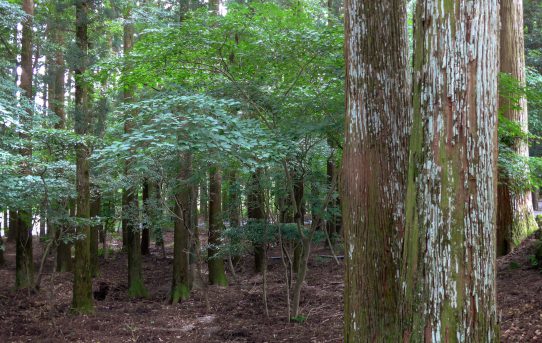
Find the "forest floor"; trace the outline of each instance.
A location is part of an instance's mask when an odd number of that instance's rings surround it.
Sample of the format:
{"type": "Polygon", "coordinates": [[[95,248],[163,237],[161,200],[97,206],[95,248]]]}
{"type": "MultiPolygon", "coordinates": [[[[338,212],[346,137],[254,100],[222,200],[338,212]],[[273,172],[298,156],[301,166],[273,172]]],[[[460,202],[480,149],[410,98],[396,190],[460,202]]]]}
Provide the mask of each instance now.
{"type": "MultiPolygon", "coordinates": [[[[288,323],[283,268],[280,259],[270,257],[267,284],[269,318],[265,314],[262,292],[262,277],[253,274],[250,256],[237,272],[237,281],[228,273],[230,284],[227,288],[209,286],[207,291],[210,308],[206,308],[205,293],[202,287],[197,287],[189,300],[176,305],[169,305],[167,301],[170,288],[172,255],[171,234],[166,237],[166,258],[157,248],[151,249],[151,255],[143,257],[144,278],[150,294],[147,299],[129,299],[126,293],[126,254],[114,253],[106,260],[100,258],[100,274],[94,281],[95,290],[106,284],[110,288],[103,301],[95,300],[95,313],[87,316],[70,315],[72,278],[70,273],[45,273],[41,289],[36,295],[13,290],[15,261],[13,244],[7,244],[7,264],[0,269],[0,342],[245,342],[342,342],[342,318],[343,266],[322,255],[330,255],[326,249],[317,246],[313,251],[306,282],[302,295],[301,308],[305,319],[303,323],[288,323]]],[[[531,238],[512,254],[498,260],[498,299],[502,338],[502,342],[542,342],[542,274],[538,267],[532,267],[531,259],[536,239],[531,238]]],[[[37,263],[42,249],[36,249],[37,263]]],[[[269,256],[280,256],[272,251],[269,256]]]]}

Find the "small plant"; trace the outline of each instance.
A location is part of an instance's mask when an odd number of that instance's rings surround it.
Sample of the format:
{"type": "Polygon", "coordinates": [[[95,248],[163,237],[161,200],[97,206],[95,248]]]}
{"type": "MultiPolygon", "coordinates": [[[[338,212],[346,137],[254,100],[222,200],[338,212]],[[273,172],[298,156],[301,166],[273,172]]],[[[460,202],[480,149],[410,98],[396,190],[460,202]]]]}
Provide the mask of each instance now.
{"type": "Polygon", "coordinates": [[[539,264],[539,262],[536,256],[534,255],[529,255],[528,258],[529,256],[529,261],[531,266],[533,267],[537,267],[539,264]]]}
{"type": "Polygon", "coordinates": [[[298,316],[293,317],[292,316],[291,321],[302,324],[303,323],[307,320],[307,317],[306,317],[302,315],[298,315],[298,316]]]}
{"type": "Polygon", "coordinates": [[[520,264],[518,262],[514,261],[512,261],[509,266],[511,268],[509,269],[515,270],[513,269],[518,269],[520,268],[520,264]]]}

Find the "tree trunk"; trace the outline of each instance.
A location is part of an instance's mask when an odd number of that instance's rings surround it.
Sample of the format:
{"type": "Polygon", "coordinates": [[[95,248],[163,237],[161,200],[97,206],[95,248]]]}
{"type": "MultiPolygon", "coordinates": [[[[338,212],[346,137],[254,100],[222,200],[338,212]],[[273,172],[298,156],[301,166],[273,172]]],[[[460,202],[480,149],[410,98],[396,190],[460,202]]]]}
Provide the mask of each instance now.
{"type": "Polygon", "coordinates": [[[434,0],[418,1],[414,42],[413,130],[411,138],[406,207],[406,224],[401,285],[404,291],[401,312],[403,316],[403,337],[412,342],[499,342],[499,331],[497,325],[495,275],[496,243],[495,239],[497,139],[498,41],[499,15],[498,0],[457,0],[445,2],[434,0]]]}
{"type": "MultiPolygon", "coordinates": [[[[97,276],[98,268],[98,258],[99,236],[100,230],[102,226],[100,223],[91,227],[90,240],[90,262],[91,274],[93,277],[97,276]]],[[[91,201],[90,208],[90,217],[93,218],[99,217],[101,214],[101,198],[100,194],[95,194],[91,201]]]]}
{"type": "Polygon", "coordinates": [[[45,237],[46,235],[46,220],[47,214],[46,216],[47,211],[46,210],[46,204],[42,204],[42,205],[40,208],[40,212],[39,227],[39,236],[41,237],[45,237]]]}
{"type": "Polygon", "coordinates": [[[218,247],[220,244],[220,237],[223,227],[221,201],[221,170],[217,167],[212,167],[210,170],[209,183],[209,236],[208,241],[209,245],[208,250],[208,258],[209,280],[210,284],[215,285],[226,286],[228,284],[225,273],[223,257],[215,256],[218,252],[218,247]]]}
{"type": "MultiPolygon", "coordinates": [[[[294,214],[294,222],[300,222],[302,230],[304,230],[305,218],[306,210],[305,206],[304,187],[304,176],[301,174],[297,174],[294,179],[293,182],[295,202],[298,208],[294,214]]],[[[294,273],[298,273],[299,271],[300,264],[302,260],[303,248],[303,243],[301,238],[296,242],[295,242],[293,258],[292,269],[294,273]]]]}
{"type": "Polygon", "coordinates": [[[399,307],[401,290],[398,276],[400,265],[400,243],[404,225],[403,216],[406,169],[408,158],[407,144],[410,118],[407,22],[405,1],[387,0],[370,2],[358,0],[346,1],[346,106],[347,110],[342,188],[346,267],[345,286],[345,342],[402,342],[399,307]]]}
{"type": "MultiPolygon", "coordinates": [[[[88,93],[88,83],[82,78],[86,71],[88,63],[88,17],[89,5],[88,0],[76,0],[76,44],[80,57],[75,68],[75,134],[84,135],[89,132],[90,117],[88,93]]],[[[86,313],[93,312],[92,286],[90,246],[90,227],[88,223],[82,223],[77,228],[77,233],[84,236],[75,242],[75,258],[73,291],[72,310],[77,313],[86,313]]],[[[76,217],[86,220],[90,218],[90,197],[89,162],[90,148],[83,143],[79,143],[76,147],[76,188],[77,192],[76,211],[76,217]]]]}
{"type": "MultiPolygon", "coordinates": [[[[63,225],[56,233],[56,238],[58,242],[56,257],[56,272],[64,272],[73,271],[72,247],[72,243],[65,243],[64,240],[68,234],[73,236],[74,232],[73,228],[66,225],[63,225]]],[[[75,217],[75,202],[69,199],[67,209],[67,214],[71,217],[75,217]]]]}
{"type": "MultiPolygon", "coordinates": [[[[126,235],[126,245],[128,256],[128,293],[130,297],[147,297],[147,291],[143,283],[142,270],[141,242],[140,231],[138,225],[139,211],[137,189],[130,178],[133,176],[130,169],[133,162],[131,158],[125,164],[125,176],[129,179],[131,184],[124,189],[123,196],[123,210],[128,210],[123,217],[123,235],[126,235]]],[[[124,34],[124,57],[128,56],[132,49],[134,41],[134,26],[130,8],[125,15],[124,34]]],[[[132,102],[134,97],[134,86],[125,84],[123,98],[125,103],[132,102]]],[[[132,113],[127,113],[124,125],[124,131],[126,135],[132,132],[134,124],[131,118],[132,113]]],[[[125,65],[125,72],[129,72],[131,66],[127,62],[125,65]]]]}
{"type": "Polygon", "coordinates": [[[533,211],[539,211],[539,189],[536,189],[532,191],[533,211]]]}
{"type": "MultiPolygon", "coordinates": [[[[504,174],[498,184],[497,219],[497,255],[500,256],[508,253],[521,243],[523,239],[537,228],[531,201],[531,192],[527,190],[514,190],[510,185],[510,178],[504,174]]],[[[524,87],[526,79],[525,72],[524,41],[523,12],[523,0],[501,0],[500,16],[501,20],[500,43],[500,72],[509,74],[518,81],[520,86],[524,87]]],[[[504,97],[500,97],[499,106],[504,117],[519,124],[524,132],[528,132],[528,115],[527,100],[524,96],[519,99],[519,103],[512,102],[504,97]]],[[[517,138],[511,147],[520,157],[529,158],[528,140],[523,138],[517,138]]],[[[525,163],[524,168],[527,174],[530,168],[525,163]]]]}
{"type": "Polygon", "coordinates": [[[7,242],[11,242],[15,241],[16,237],[17,228],[16,226],[17,220],[18,214],[17,216],[17,211],[9,209],[11,210],[8,211],[9,215],[9,224],[7,238],[7,242]]]}
{"type": "MultiPolygon", "coordinates": [[[[16,232],[16,289],[32,287],[34,278],[34,271],[32,241],[32,208],[19,209],[17,217],[16,232]]],[[[21,78],[20,87],[30,102],[33,101],[32,83],[33,77],[32,47],[33,31],[33,21],[34,5],[33,0],[23,0],[23,10],[28,15],[23,22],[21,44],[21,78]]],[[[23,156],[30,159],[32,155],[31,147],[24,147],[19,150],[23,156]]],[[[31,175],[30,167],[26,162],[21,171],[22,175],[31,175]]],[[[28,119],[24,119],[23,122],[30,126],[32,122],[28,119]]],[[[30,139],[26,134],[21,134],[21,139],[30,139]]],[[[32,116],[32,112],[29,110],[28,116],[32,116]]]]}
{"type": "Polygon", "coordinates": [[[192,158],[190,152],[184,152],[179,159],[181,163],[178,178],[178,189],[175,196],[174,245],[173,277],[170,297],[170,301],[173,305],[181,300],[189,299],[191,286],[190,254],[191,244],[191,233],[192,215],[191,211],[192,197],[192,191],[190,183],[192,164],[192,158]]]}
{"type": "Polygon", "coordinates": [[[204,222],[208,227],[208,223],[207,221],[209,216],[208,209],[209,196],[208,191],[208,186],[206,178],[201,184],[200,187],[199,197],[200,203],[200,213],[202,218],[203,218],[204,222]]]}
{"type": "MultiPolygon", "coordinates": [[[[142,231],[141,244],[141,255],[149,255],[150,251],[150,229],[148,220],[144,224],[142,231]]],[[[143,184],[142,198],[143,204],[143,210],[146,218],[148,219],[149,212],[148,210],[149,204],[149,185],[148,180],[145,180],[143,184]]]]}
{"type": "MultiPolygon", "coordinates": [[[[252,174],[250,183],[247,192],[247,208],[248,220],[256,225],[266,225],[266,220],[264,210],[264,196],[261,184],[261,178],[262,170],[258,169],[252,174]]],[[[254,267],[256,273],[263,273],[267,266],[265,245],[263,234],[263,230],[258,230],[257,234],[263,237],[255,237],[254,248],[254,267]]]]}

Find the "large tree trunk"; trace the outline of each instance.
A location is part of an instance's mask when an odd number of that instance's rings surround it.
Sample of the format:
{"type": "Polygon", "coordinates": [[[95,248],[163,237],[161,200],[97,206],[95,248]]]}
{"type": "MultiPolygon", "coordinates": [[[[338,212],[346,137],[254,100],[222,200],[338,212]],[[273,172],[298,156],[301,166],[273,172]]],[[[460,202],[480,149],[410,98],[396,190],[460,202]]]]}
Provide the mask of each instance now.
{"type": "MultiPolygon", "coordinates": [[[[143,297],[147,296],[147,291],[143,283],[142,270],[141,242],[140,231],[138,227],[138,202],[137,189],[135,185],[131,184],[124,189],[123,196],[123,210],[128,211],[123,216],[122,222],[123,230],[123,235],[126,235],[126,244],[128,259],[128,293],[130,297],[143,297]]],[[[132,49],[134,41],[134,25],[131,16],[131,12],[129,9],[125,16],[124,33],[124,56],[126,57],[132,49]]],[[[124,102],[132,102],[134,97],[134,87],[130,85],[125,85],[123,94],[124,102]]],[[[131,117],[132,113],[128,113],[125,119],[124,130],[125,134],[131,134],[134,125],[131,117]]],[[[125,174],[132,184],[134,182],[129,179],[133,176],[130,169],[133,162],[130,158],[125,164],[125,174]]],[[[129,72],[131,66],[127,62],[125,65],[125,72],[129,72]]]]}
{"type": "MultiPolygon", "coordinates": [[[[58,2],[55,2],[53,20],[48,24],[52,26],[49,31],[51,41],[55,45],[50,58],[53,62],[49,63],[48,71],[49,75],[48,100],[48,109],[57,116],[57,121],[54,126],[55,129],[65,129],[65,121],[66,119],[64,103],[65,99],[65,70],[64,55],[61,47],[64,45],[64,38],[60,21],[61,11],[63,10],[58,2]]],[[[53,248],[53,255],[57,255],[56,267],[58,271],[66,271],[71,269],[71,246],[68,246],[59,239],[59,228],[49,216],[47,233],[50,238],[57,240],[53,248]],[[66,257],[63,261],[58,258],[66,257]],[[64,251],[59,253],[62,248],[64,251]]],[[[58,209],[61,205],[54,200],[50,205],[50,209],[58,209]]]]}
{"type": "MultiPolygon", "coordinates": [[[[514,189],[510,184],[511,180],[507,175],[503,175],[498,185],[497,250],[497,256],[506,254],[515,248],[526,236],[537,228],[534,216],[531,200],[531,192],[527,190],[514,189]]],[[[501,20],[500,43],[500,71],[508,74],[518,81],[520,86],[525,86],[525,69],[523,21],[523,0],[501,0],[500,16],[501,20]]],[[[504,97],[500,97],[499,102],[500,110],[506,118],[519,124],[524,132],[528,132],[528,117],[527,100],[524,96],[519,99],[519,104],[504,97]]],[[[529,158],[528,140],[518,137],[511,147],[520,157],[529,158]]],[[[524,169],[528,174],[529,167],[525,163],[524,169]]]]}
{"type": "MultiPolygon", "coordinates": [[[[34,273],[32,241],[32,208],[25,208],[19,210],[17,217],[16,232],[16,289],[33,287],[34,273]]],[[[28,15],[23,22],[21,44],[21,81],[20,86],[29,101],[33,101],[32,83],[33,77],[32,46],[34,5],[33,0],[23,0],[23,10],[28,15]]],[[[31,158],[32,152],[30,147],[25,147],[20,150],[22,155],[29,159],[31,158]]],[[[31,171],[29,166],[26,162],[21,171],[23,175],[30,175],[31,171]]],[[[31,120],[27,118],[22,121],[31,126],[31,120]]],[[[31,139],[25,134],[21,134],[21,139],[31,139]]],[[[32,112],[29,110],[28,117],[32,116],[32,112]]]]}
{"type": "Polygon", "coordinates": [[[209,180],[209,236],[208,241],[209,245],[208,252],[208,258],[209,280],[210,284],[215,285],[226,286],[228,284],[225,273],[223,257],[215,256],[218,252],[218,247],[220,244],[220,236],[223,228],[221,198],[221,187],[222,181],[221,172],[218,167],[213,167],[210,169],[209,180]]]}
{"type": "Polygon", "coordinates": [[[398,0],[366,1],[352,0],[346,2],[346,103],[347,109],[345,150],[343,157],[342,200],[345,236],[346,266],[345,289],[345,342],[398,342],[402,340],[399,309],[401,291],[399,279],[401,239],[404,228],[403,210],[408,156],[407,145],[410,120],[408,46],[406,26],[406,6],[404,1],[398,0]]]}
{"type": "MultiPolygon", "coordinates": [[[[88,134],[90,119],[88,92],[88,86],[83,77],[88,65],[88,17],[89,5],[88,0],[76,0],[76,44],[80,57],[75,68],[75,134],[83,135],[88,134]]],[[[74,312],[81,313],[93,312],[92,283],[90,249],[90,227],[88,223],[78,225],[77,234],[84,236],[75,242],[75,258],[73,292],[72,308],[74,312]]],[[[76,147],[76,188],[77,192],[76,209],[76,216],[84,220],[90,219],[90,197],[89,162],[90,148],[83,143],[79,143],[76,147]]]]}
{"type": "MultiPolygon", "coordinates": [[[[247,210],[248,220],[256,225],[265,225],[264,198],[263,190],[261,186],[261,176],[262,172],[261,169],[257,169],[252,175],[247,191],[247,210]]],[[[265,243],[256,241],[254,244],[254,267],[256,273],[263,273],[267,267],[265,243]]],[[[257,233],[263,236],[263,231],[257,233]]]]}
{"type": "Polygon", "coordinates": [[[498,342],[499,336],[497,325],[495,276],[496,167],[498,63],[498,45],[499,11],[498,0],[458,0],[443,2],[439,0],[423,0],[418,2],[414,40],[414,62],[413,127],[410,145],[410,154],[406,206],[406,225],[401,286],[404,290],[402,313],[404,323],[403,336],[411,342],[498,342]]]}
{"type": "Polygon", "coordinates": [[[184,152],[179,159],[181,163],[178,178],[178,188],[175,196],[174,243],[174,251],[173,272],[172,285],[170,297],[170,302],[174,304],[189,298],[191,286],[190,254],[191,244],[192,214],[191,207],[193,194],[191,185],[189,184],[191,175],[192,163],[192,158],[190,152],[184,152]]]}

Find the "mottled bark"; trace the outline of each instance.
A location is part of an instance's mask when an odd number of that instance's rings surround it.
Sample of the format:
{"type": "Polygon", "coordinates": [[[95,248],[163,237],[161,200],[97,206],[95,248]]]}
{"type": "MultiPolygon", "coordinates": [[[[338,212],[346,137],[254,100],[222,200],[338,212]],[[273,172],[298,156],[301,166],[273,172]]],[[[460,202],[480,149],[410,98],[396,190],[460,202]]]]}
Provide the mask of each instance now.
{"type": "MultiPolygon", "coordinates": [[[[497,256],[506,254],[515,248],[526,236],[537,228],[534,216],[531,200],[531,192],[527,190],[515,189],[510,185],[511,181],[508,176],[501,173],[501,178],[498,185],[497,250],[497,256]]],[[[500,69],[502,73],[507,73],[517,80],[521,86],[525,86],[526,77],[525,70],[523,12],[523,0],[501,0],[500,16],[501,20],[500,41],[500,69]]],[[[526,97],[521,97],[518,103],[500,96],[499,107],[504,117],[519,124],[524,132],[528,132],[528,114],[527,101],[526,97]]],[[[518,137],[511,148],[520,156],[525,158],[529,157],[528,139],[518,137]]],[[[526,163],[525,169],[528,174],[528,167],[526,163]]]]}
{"type": "Polygon", "coordinates": [[[346,2],[346,105],[347,111],[342,186],[343,225],[345,232],[346,275],[345,280],[345,342],[401,342],[400,319],[400,288],[399,277],[401,242],[404,225],[403,215],[407,157],[407,142],[410,123],[408,50],[405,1],[387,0],[375,2],[352,0],[346,2]]]}
{"type": "MultiPolygon", "coordinates": [[[[17,216],[16,233],[16,289],[32,287],[34,278],[34,269],[32,251],[32,208],[25,208],[19,209],[17,216]]],[[[32,89],[33,71],[32,53],[34,0],[23,0],[23,11],[28,15],[23,22],[22,28],[21,49],[21,75],[20,88],[24,91],[24,95],[29,101],[33,101],[33,93],[32,89]]],[[[26,146],[20,149],[21,155],[31,160],[32,153],[31,148],[26,146]]],[[[31,166],[26,161],[21,168],[21,174],[26,176],[31,174],[31,166]]],[[[28,118],[25,118],[21,121],[30,126],[31,122],[30,118],[32,115],[31,109],[28,112],[28,118]]],[[[30,139],[27,134],[21,133],[20,135],[22,139],[30,139]]]]}
{"type": "Polygon", "coordinates": [[[495,274],[496,169],[498,45],[499,11],[498,0],[453,0],[426,0],[418,2],[414,40],[413,128],[411,137],[406,209],[406,225],[401,286],[405,292],[402,307],[404,340],[411,342],[494,342],[500,340],[497,324],[495,274]]]}
{"type": "Polygon", "coordinates": [[[218,252],[218,246],[220,245],[221,233],[223,229],[221,197],[221,191],[222,181],[221,172],[218,167],[212,167],[209,174],[209,236],[208,241],[209,245],[208,252],[208,258],[209,280],[210,284],[223,286],[227,286],[227,281],[225,273],[223,258],[215,256],[218,252]]]}
{"type": "MultiPolygon", "coordinates": [[[[90,121],[90,112],[88,106],[88,83],[82,78],[88,67],[88,19],[89,5],[88,0],[75,0],[76,14],[76,44],[80,58],[75,69],[75,134],[84,135],[88,133],[90,121]]],[[[86,313],[93,312],[92,285],[90,249],[90,225],[86,221],[77,226],[77,233],[84,237],[75,242],[75,257],[72,310],[77,313],[86,313]]],[[[78,143],[76,147],[76,188],[77,192],[76,209],[76,216],[84,221],[90,218],[90,197],[89,164],[90,148],[83,143],[78,143]]]]}
{"type": "Polygon", "coordinates": [[[173,272],[172,285],[170,297],[170,303],[175,304],[182,300],[188,299],[190,295],[191,282],[190,256],[192,229],[192,213],[191,209],[192,199],[192,186],[189,184],[192,171],[192,156],[188,151],[179,156],[180,166],[177,189],[175,196],[175,206],[174,211],[175,215],[174,222],[174,249],[173,272]]]}

